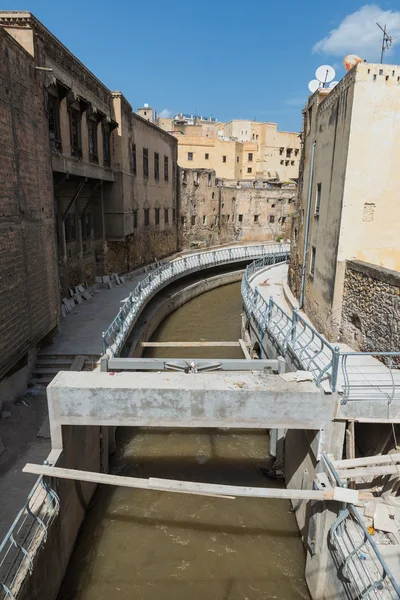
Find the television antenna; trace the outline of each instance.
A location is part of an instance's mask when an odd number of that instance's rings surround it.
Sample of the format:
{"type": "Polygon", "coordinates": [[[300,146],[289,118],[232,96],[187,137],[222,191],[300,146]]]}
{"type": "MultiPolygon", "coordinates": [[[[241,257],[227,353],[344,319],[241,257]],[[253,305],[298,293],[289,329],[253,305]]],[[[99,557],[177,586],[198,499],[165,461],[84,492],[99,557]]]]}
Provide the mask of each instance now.
{"type": "Polygon", "coordinates": [[[386,24],[383,28],[379,23],[376,23],[383,33],[381,51],[380,63],[382,64],[383,62],[384,51],[389,50],[392,44],[392,40],[393,40],[392,36],[389,36],[386,29],[386,24]]]}

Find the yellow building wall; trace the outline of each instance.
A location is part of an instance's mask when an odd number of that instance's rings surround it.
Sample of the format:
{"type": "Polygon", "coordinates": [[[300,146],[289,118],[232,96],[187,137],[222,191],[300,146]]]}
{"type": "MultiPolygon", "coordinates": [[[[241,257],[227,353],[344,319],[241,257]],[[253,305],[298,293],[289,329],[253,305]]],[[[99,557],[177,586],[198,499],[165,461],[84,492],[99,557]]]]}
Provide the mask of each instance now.
{"type": "Polygon", "coordinates": [[[233,141],[224,141],[219,139],[196,136],[191,137],[187,136],[178,136],[178,163],[180,167],[194,169],[200,169],[211,168],[215,170],[218,177],[230,179],[240,179],[240,151],[237,151],[238,144],[233,141]],[[189,160],[188,153],[192,153],[193,159],[189,160]],[[226,157],[226,162],[222,161],[224,156],[226,157]],[[208,153],[208,159],[205,157],[208,153]]]}

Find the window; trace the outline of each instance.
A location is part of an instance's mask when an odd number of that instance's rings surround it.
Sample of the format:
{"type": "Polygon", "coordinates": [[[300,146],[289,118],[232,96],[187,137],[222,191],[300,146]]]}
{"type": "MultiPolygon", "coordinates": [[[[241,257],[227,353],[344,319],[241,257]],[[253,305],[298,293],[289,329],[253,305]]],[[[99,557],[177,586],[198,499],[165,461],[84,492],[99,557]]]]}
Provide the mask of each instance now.
{"type": "Polygon", "coordinates": [[[176,210],[174,207],[172,210],[172,223],[175,223],[176,221],[176,210]]]}
{"type": "Polygon", "coordinates": [[[181,225],[184,225],[185,223],[185,217],[183,216],[181,216],[181,225]]]}
{"type": "Polygon", "coordinates": [[[259,219],[259,215],[254,215],[254,221],[255,223],[258,222],[259,219]]]}
{"type": "Polygon", "coordinates": [[[82,157],[82,143],[81,120],[81,113],[79,110],[71,109],[69,110],[70,117],[70,132],[71,152],[71,156],[82,157]]]}
{"type": "Polygon", "coordinates": [[[169,211],[167,207],[165,210],[164,208],[164,223],[167,224],[169,223],[169,211]]]}
{"type": "Polygon", "coordinates": [[[284,165],[284,160],[280,160],[280,164],[283,165],[284,165]]]}
{"type": "Polygon", "coordinates": [[[48,121],[49,127],[50,143],[51,149],[61,153],[62,150],[61,136],[60,121],[60,110],[59,101],[58,97],[48,94],[48,121]]]}
{"type": "Polygon", "coordinates": [[[239,163],[239,156],[237,156],[237,163],[239,163]]]}
{"type": "Polygon", "coordinates": [[[66,243],[69,243],[75,240],[76,240],[76,223],[75,214],[68,214],[64,220],[65,234],[66,243]]]}
{"type": "Polygon", "coordinates": [[[269,221],[270,223],[274,223],[275,221],[275,216],[273,215],[269,215],[269,221]]]}
{"type": "Polygon", "coordinates": [[[138,226],[138,211],[137,209],[133,211],[133,226],[135,230],[138,226]]]}
{"type": "Polygon", "coordinates": [[[314,246],[312,246],[311,260],[310,269],[310,273],[311,277],[314,277],[315,271],[316,252],[316,247],[314,246]]]}
{"type": "Polygon", "coordinates": [[[168,156],[164,156],[164,181],[167,182],[168,182],[169,178],[169,161],[168,156]]]}
{"type": "Polygon", "coordinates": [[[230,214],[227,214],[226,220],[229,221],[230,219],[230,214]]]}
{"type": "Polygon", "coordinates": [[[255,139],[255,135],[253,132],[252,137],[253,141],[255,139]]]}
{"type": "Polygon", "coordinates": [[[209,154],[207,153],[205,153],[205,160],[208,160],[209,158],[209,154]]]}
{"type": "Polygon", "coordinates": [[[284,150],[284,149],[282,146],[279,151],[279,153],[282,157],[284,150]]]}
{"type": "Polygon", "coordinates": [[[159,154],[155,152],[154,155],[154,178],[157,180],[159,180],[159,154]]]}
{"type": "Polygon", "coordinates": [[[282,216],[280,219],[281,224],[284,225],[286,221],[286,216],[282,216]]]}
{"type": "Polygon", "coordinates": [[[315,216],[318,216],[320,212],[320,205],[321,199],[322,185],[323,184],[319,183],[317,185],[316,195],[315,212],[315,216]]]}
{"type": "Polygon", "coordinates": [[[292,152],[292,148],[287,148],[286,151],[286,157],[289,158],[291,157],[292,152]]]}
{"type": "Polygon", "coordinates": [[[194,214],[191,218],[191,226],[195,226],[196,222],[196,217],[194,214]]]}
{"type": "Polygon", "coordinates": [[[239,222],[243,222],[243,214],[239,214],[238,216],[238,220],[239,222]]]}
{"type": "Polygon", "coordinates": [[[143,176],[144,178],[148,178],[149,176],[149,169],[148,154],[148,150],[147,148],[143,148],[143,176]]]}
{"type": "Polygon", "coordinates": [[[98,163],[98,140],[97,131],[98,125],[97,121],[92,119],[88,119],[87,123],[88,127],[88,139],[89,157],[89,161],[98,163]]]}
{"type": "Polygon", "coordinates": [[[111,165],[111,149],[110,138],[111,134],[109,124],[104,124],[103,127],[102,131],[103,141],[103,163],[106,167],[111,165]]]}
{"type": "Polygon", "coordinates": [[[295,149],[294,153],[295,151],[295,156],[298,156],[299,152],[299,149],[295,149]]]}
{"type": "Polygon", "coordinates": [[[213,200],[215,196],[215,192],[212,192],[212,198],[213,200]]]}
{"type": "Polygon", "coordinates": [[[188,152],[188,161],[192,161],[193,159],[193,152],[188,152]]]}
{"type": "Polygon", "coordinates": [[[85,214],[82,219],[81,223],[82,239],[87,239],[91,237],[91,218],[90,214],[85,214]]]}
{"type": "Polygon", "coordinates": [[[144,209],[144,225],[145,227],[149,226],[150,222],[150,210],[148,209],[144,209]]]}
{"type": "Polygon", "coordinates": [[[159,225],[160,221],[160,210],[159,208],[155,208],[155,225],[159,225]]]}
{"type": "Polygon", "coordinates": [[[253,153],[248,153],[248,161],[251,162],[253,161],[253,153]]]}
{"type": "Polygon", "coordinates": [[[206,215],[203,215],[203,225],[206,225],[206,215]]]}
{"type": "Polygon", "coordinates": [[[290,161],[289,160],[285,160],[285,165],[288,166],[290,161]]]}
{"type": "Polygon", "coordinates": [[[293,167],[295,165],[295,161],[293,160],[292,159],[290,163],[293,167]]]}
{"type": "Polygon", "coordinates": [[[258,140],[258,134],[256,134],[256,140],[258,140]]]}
{"type": "Polygon", "coordinates": [[[226,158],[227,158],[224,154],[222,157],[222,162],[225,163],[226,163],[226,158]]]}
{"type": "Polygon", "coordinates": [[[250,167],[247,168],[247,173],[252,173],[252,168],[250,167]]]}
{"type": "Polygon", "coordinates": [[[136,149],[136,144],[133,144],[132,149],[132,172],[135,176],[137,172],[137,168],[136,149]]]}

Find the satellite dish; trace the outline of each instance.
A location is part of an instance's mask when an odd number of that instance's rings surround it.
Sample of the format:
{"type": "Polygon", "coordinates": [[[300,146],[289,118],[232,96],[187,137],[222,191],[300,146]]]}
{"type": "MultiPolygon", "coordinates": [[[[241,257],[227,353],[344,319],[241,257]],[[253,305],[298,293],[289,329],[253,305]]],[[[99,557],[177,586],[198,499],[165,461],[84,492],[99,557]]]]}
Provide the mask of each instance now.
{"type": "Polygon", "coordinates": [[[315,74],[316,78],[323,84],[330,82],[334,79],[335,75],[335,71],[332,66],[326,65],[322,65],[316,70],[315,74]]]}
{"type": "Polygon", "coordinates": [[[144,106],[144,108],[149,108],[149,104],[145,103],[144,106]]]}
{"type": "Polygon", "coordinates": [[[224,132],[221,130],[218,131],[218,136],[222,137],[224,132]]]}
{"type": "Polygon", "coordinates": [[[335,87],[339,82],[337,81],[332,81],[329,85],[328,87],[331,89],[335,87]]]}
{"type": "Polygon", "coordinates": [[[308,85],[308,89],[309,89],[311,93],[313,93],[322,86],[321,82],[316,79],[313,80],[311,80],[308,85]]]}

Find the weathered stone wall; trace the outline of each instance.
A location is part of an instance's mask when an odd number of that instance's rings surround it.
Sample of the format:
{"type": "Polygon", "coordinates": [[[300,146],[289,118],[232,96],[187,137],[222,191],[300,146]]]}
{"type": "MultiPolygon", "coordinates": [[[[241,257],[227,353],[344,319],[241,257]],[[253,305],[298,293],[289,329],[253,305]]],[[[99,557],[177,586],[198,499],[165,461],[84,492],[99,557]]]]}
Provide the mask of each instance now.
{"type": "Polygon", "coordinates": [[[180,226],[182,247],[206,246],[239,241],[261,241],[289,239],[292,208],[296,188],[294,184],[288,185],[279,184],[279,187],[265,182],[235,181],[217,178],[214,170],[204,170],[180,169],[180,226]]]}
{"type": "Polygon", "coordinates": [[[375,265],[358,261],[346,261],[341,329],[341,339],[357,350],[364,351],[400,351],[400,273],[375,265]]]}
{"type": "Polygon", "coordinates": [[[47,121],[43,100],[44,72],[37,71],[32,57],[6,32],[0,28],[0,214],[0,378],[4,375],[59,323],[59,300],[56,255],[52,179],[47,121]]]}

